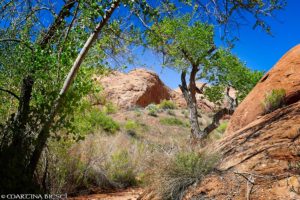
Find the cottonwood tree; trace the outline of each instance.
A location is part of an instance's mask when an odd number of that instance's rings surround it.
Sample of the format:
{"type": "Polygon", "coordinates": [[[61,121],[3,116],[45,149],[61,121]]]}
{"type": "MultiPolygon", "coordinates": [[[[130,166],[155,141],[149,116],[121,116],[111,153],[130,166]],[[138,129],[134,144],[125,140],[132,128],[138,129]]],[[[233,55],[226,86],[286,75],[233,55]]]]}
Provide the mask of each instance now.
{"type": "Polygon", "coordinates": [[[190,15],[178,18],[165,18],[160,22],[152,26],[148,33],[148,44],[164,55],[164,65],[177,69],[181,74],[181,85],[179,85],[189,110],[192,136],[201,139],[205,137],[218,126],[220,119],[226,114],[232,114],[235,108],[234,103],[236,103],[233,98],[228,95],[228,88],[232,87],[236,89],[239,97],[244,97],[247,92],[253,87],[263,74],[258,72],[253,72],[249,69],[236,57],[229,52],[229,50],[217,47],[214,41],[214,27],[210,25],[196,21],[192,21],[190,15]],[[197,109],[196,93],[203,94],[205,83],[202,88],[197,88],[196,81],[202,79],[214,85],[210,90],[209,97],[217,99],[215,101],[222,99],[222,93],[226,87],[227,95],[231,103],[231,107],[224,108],[216,113],[213,118],[213,122],[203,130],[200,129],[198,119],[201,115],[197,109]],[[189,80],[187,84],[186,77],[188,73],[189,80]]]}
{"type": "MultiPolygon", "coordinates": [[[[213,29],[207,23],[218,26],[223,33],[221,36],[231,47],[236,39],[236,31],[242,24],[252,22],[254,29],[259,27],[271,35],[271,28],[266,21],[267,17],[272,18],[276,11],[283,9],[287,3],[285,0],[260,0],[256,1],[228,0],[212,0],[204,1],[200,0],[192,1],[179,1],[191,6],[190,12],[193,13],[186,19],[176,19],[178,16],[178,12],[169,12],[168,15],[164,15],[165,20],[160,21],[151,27],[144,22],[144,26],[149,30],[148,38],[150,45],[158,51],[163,53],[167,65],[175,67],[181,71],[181,83],[180,87],[187,102],[190,112],[190,120],[193,138],[203,138],[218,126],[220,120],[224,114],[232,114],[234,110],[232,105],[229,109],[223,109],[216,113],[211,124],[203,130],[200,130],[198,120],[199,113],[198,113],[195,102],[195,96],[196,92],[203,93],[203,88],[197,88],[195,82],[196,78],[200,79],[206,77],[211,83],[220,85],[210,88],[206,93],[210,99],[217,101],[221,99],[220,91],[226,86],[230,86],[240,89],[239,99],[245,96],[258,80],[261,76],[261,72],[252,72],[243,66],[239,60],[230,54],[229,50],[218,50],[214,44],[213,39],[213,29]],[[190,76],[189,85],[186,82],[186,78],[187,72],[190,76]],[[202,75],[197,77],[197,73],[202,75]],[[245,81],[245,86],[241,83],[245,81]],[[215,59],[214,63],[211,59],[215,59]],[[200,74],[199,70],[203,70],[200,74]],[[198,23],[203,22],[204,24],[198,23]]],[[[231,97],[227,95],[230,102],[237,104],[231,97]]],[[[227,87],[226,91],[229,91],[227,87]]]]}
{"type": "Polygon", "coordinates": [[[0,55],[1,59],[0,70],[0,95],[5,97],[0,109],[6,116],[1,118],[0,151],[0,193],[16,193],[41,192],[35,180],[35,172],[42,153],[51,134],[62,128],[69,130],[72,119],[72,114],[82,98],[92,89],[91,74],[95,72],[94,67],[107,65],[107,57],[120,53],[124,43],[132,44],[132,40],[124,36],[123,32],[134,33],[133,27],[127,30],[122,29],[122,15],[126,12],[133,16],[131,11],[145,18],[152,15],[151,10],[145,1],[141,2],[115,0],[111,1],[102,1],[90,0],[86,1],[76,0],[61,1],[62,6],[58,4],[53,4],[49,1],[31,0],[19,0],[15,1],[8,0],[0,2],[0,14],[1,22],[0,55]],[[116,13],[120,6],[124,7],[121,13],[116,13]],[[85,67],[78,73],[79,68],[82,64],[85,67]],[[87,57],[88,62],[83,61],[87,57]],[[77,80],[73,83],[76,76],[77,80]]]}

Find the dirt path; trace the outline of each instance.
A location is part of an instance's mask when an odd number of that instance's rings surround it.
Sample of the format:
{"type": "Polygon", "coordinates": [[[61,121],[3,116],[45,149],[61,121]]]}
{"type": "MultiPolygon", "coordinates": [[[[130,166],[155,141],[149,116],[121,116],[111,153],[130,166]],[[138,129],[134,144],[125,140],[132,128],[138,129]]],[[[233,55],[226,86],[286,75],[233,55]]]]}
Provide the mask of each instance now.
{"type": "Polygon", "coordinates": [[[71,198],[67,198],[70,200],[136,200],[143,190],[139,188],[137,188],[131,189],[133,188],[125,190],[116,192],[115,192],[103,194],[97,194],[82,196],[71,198]]]}

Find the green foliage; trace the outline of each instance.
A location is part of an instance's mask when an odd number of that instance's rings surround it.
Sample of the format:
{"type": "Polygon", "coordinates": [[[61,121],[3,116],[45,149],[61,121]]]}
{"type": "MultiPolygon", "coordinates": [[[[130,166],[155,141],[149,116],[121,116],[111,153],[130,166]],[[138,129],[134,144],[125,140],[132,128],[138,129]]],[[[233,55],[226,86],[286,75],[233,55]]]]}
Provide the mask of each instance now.
{"type": "Polygon", "coordinates": [[[148,115],[155,117],[159,116],[158,115],[159,109],[155,104],[151,104],[146,107],[146,108],[148,111],[148,115]]]}
{"type": "Polygon", "coordinates": [[[248,68],[234,55],[228,49],[218,48],[214,42],[214,30],[213,26],[194,20],[191,15],[184,15],[186,16],[175,18],[165,18],[159,23],[153,26],[151,31],[147,32],[147,40],[150,46],[159,52],[162,52],[164,56],[164,65],[170,67],[174,68],[181,72],[183,71],[190,72],[192,68],[198,68],[196,79],[206,81],[212,85],[212,86],[206,93],[212,102],[219,102],[223,97],[224,90],[221,89],[227,87],[232,87],[237,90],[239,100],[242,100],[251,90],[262,76],[262,72],[257,71],[253,71],[248,68]]]}
{"type": "Polygon", "coordinates": [[[218,127],[216,130],[221,133],[224,133],[228,125],[228,122],[226,121],[224,122],[222,122],[218,127]]]}
{"type": "Polygon", "coordinates": [[[103,107],[102,110],[102,111],[107,114],[113,114],[117,112],[118,110],[116,106],[111,102],[106,103],[103,107]]]}
{"type": "Polygon", "coordinates": [[[163,100],[163,102],[162,100],[158,106],[160,109],[168,110],[169,108],[169,110],[174,109],[176,109],[176,106],[174,102],[170,100],[163,100]]]}
{"type": "Polygon", "coordinates": [[[213,31],[213,26],[206,24],[201,23],[197,21],[191,25],[191,16],[187,15],[180,18],[165,18],[158,24],[153,26],[151,31],[148,32],[147,39],[149,45],[161,52],[164,51],[165,53],[166,59],[164,64],[167,66],[172,66],[181,71],[186,69],[190,66],[192,62],[199,60],[199,61],[206,56],[208,51],[212,48],[214,34],[213,31]],[[185,51],[188,55],[186,57],[185,51]]]}
{"type": "Polygon", "coordinates": [[[186,123],[175,117],[171,117],[167,118],[163,118],[159,120],[161,124],[165,125],[176,126],[180,126],[187,127],[189,126],[188,123],[186,123]]]}
{"type": "Polygon", "coordinates": [[[222,103],[222,102],[224,98],[223,93],[225,89],[223,86],[217,85],[215,86],[207,87],[204,92],[204,94],[207,98],[210,101],[216,103],[220,103],[218,104],[222,103]]]}
{"type": "Polygon", "coordinates": [[[167,110],[167,114],[172,116],[176,116],[176,113],[172,110],[167,110]]]}
{"type": "Polygon", "coordinates": [[[134,168],[133,163],[127,150],[120,150],[119,152],[115,152],[115,153],[111,155],[111,162],[109,163],[108,174],[109,178],[115,182],[119,183],[124,187],[132,186],[137,184],[136,177],[135,179],[136,175],[134,172],[134,168]]]}
{"type": "Polygon", "coordinates": [[[133,137],[137,137],[137,132],[140,127],[140,126],[137,122],[132,120],[128,120],[125,124],[125,126],[124,127],[127,133],[128,134],[133,137]]]}
{"type": "Polygon", "coordinates": [[[210,93],[210,95],[215,94],[217,98],[212,98],[212,100],[219,100],[220,96],[224,91],[222,88],[229,87],[233,87],[237,92],[237,96],[240,101],[245,98],[245,97],[252,89],[261,78],[263,76],[263,72],[259,71],[252,70],[246,67],[244,63],[238,58],[227,50],[220,48],[215,53],[210,59],[203,69],[202,73],[200,74],[198,78],[204,78],[208,80],[215,87],[213,93],[210,93]]]}
{"type": "Polygon", "coordinates": [[[135,130],[139,128],[139,124],[135,121],[131,120],[128,120],[125,124],[125,126],[124,126],[126,130],[135,130]]]}
{"type": "Polygon", "coordinates": [[[273,89],[273,90],[265,95],[265,98],[263,102],[262,103],[263,107],[265,111],[265,113],[269,113],[283,106],[284,104],[285,97],[286,95],[286,91],[283,89],[273,89]]]}
{"type": "Polygon", "coordinates": [[[166,166],[162,168],[161,172],[158,175],[160,184],[156,186],[156,189],[162,198],[168,200],[180,200],[183,196],[184,192],[188,187],[201,179],[212,171],[220,158],[215,154],[204,153],[198,154],[194,152],[179,152],[166,166]]]}
{"type": "Polygon", "coordinates": [[[105,113],[96,108],[92,107],[89,103],[86,103],[85,106],[82,106],[74,118],[73,127],[75,133],[76,131],[79,138],[79,139],[84,138],[87,134],[92,133],[94,133],[100,130],[102,130],[109,134],[114,133],[121,128],[117,122],[116,122],[110,117],[105,113]]]}

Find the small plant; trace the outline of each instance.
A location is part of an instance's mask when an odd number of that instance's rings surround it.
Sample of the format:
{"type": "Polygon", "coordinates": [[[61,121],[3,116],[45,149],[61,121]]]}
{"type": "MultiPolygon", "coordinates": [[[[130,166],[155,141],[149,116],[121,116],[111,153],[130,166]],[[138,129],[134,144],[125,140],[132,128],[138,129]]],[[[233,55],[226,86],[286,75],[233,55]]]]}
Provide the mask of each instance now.
{"type": "Polygon", "coordinates": [[[167,110],[167,114],[172,116],[176,116],[175,112],[172,110],[167,110]]]}
{"type": "Polygon", "coordinates": [[[212,171],[220,158],[215,154],[207,153],[205,152],[200,154],[193,152],[180,152],[172,159],[169,162],[166,166],[164,166],[158,174],[159,184],[158,184],[156,189],[159,195],[165,199],[180,200],[183,196],[185,191],[189,186],[202,179],[212,171]]]}
{"type": "Polygon", "coordinates": [[[184,122],[179,119],[174,117],[169,117],[171,118],[164,118],[160,119],[160,123],[164,125],[177,126],[188,126],[188,124],[184,122]]]}
{"type": "Polygon", "coordinates": [[[109,164],[108,171],[108,175],[111,180],[117,183],[120,183],[122,187],[126,187],[136,185],[137,183],[136,179],[136,175],[134,171],[134,166],[129,154],[126,150],[121,150],[111,155],[111,161],[109,164]]]}
{"type": "Polygon", "coordinates": [[[139,129],[140,125],[136,122],[132,120],[128,120],[125,124],[124,127],[128,135],[133,136],[131,137],[136,137],[137,135],[137,129],[139,129]]]}
{"type": "Polygon", "coordinates": [[[107,103],[103,106],[102,111],[106,114],[112,114],[116,113],[118,109],[117,108],[113,103],[109,102],[107,103]]]}
{"type": "Polygon", "coordinates": [[[136,116],[136,117],[140,117],[142,114],[142,112],[140,108],[136,108],[135,107],[134,112],[136,116]]]}
{"type": "Polygon", "coordinates": [[[266,114],[271,112],[283,106],[284,104],[284,100],[286,95],[286,91],[283,89],[273,89],[271,92],[267,93],[264,100],[262,104],[264,108],[264,110],[266,114]]]}
{"type": "Polygon", "coordinates": [[[183,114],[185,118],[188,118],[189,116],[189,114],[187,110],[182,110],[181,112],[182,116],[183,114]]]}
{"type": "Polygon", "coordinates": [[[148,111],[148,115],[155,117],[159,116],[158,115],[159,109],[156,105],[152,104],[148,105],[146,108],[148,111]]]}
{"type": "Polygon", "coordinates": [[[103,130],[108,133],[115,133],[120,127],[118,123],[116,122],[109,116],[105,113],[96,108],[89,108],[91,109],[87,109],[83,112],[76,115],[74,121],[74,128],[77,133],[77,135],[80,135],[83,139],[87,134],[91,133],[94,133],[99,130],[103,130]]]}
{"type": "Polygon", "coordinates": [[[222,122],[218,127],[216,130],[221,133],[224,133],[228,125],[228,122],[226,121],[224,122],[222,122]]]}
{"type": "Polygon", "coordinates": [[[133,120],[128,120],[125,124],[125,129],[128,130],[135,130],[139,128],[139,124],[133,120]]]}
{"type": "Polygon", "coordinates": [[[169,100],[165,100],[161,101],[161,103],[159,104],[159,108],[164,110],[175,109],[176,109],[176,106],[174,102],[169,100]]]}
{"type": "Polygon", "coordinates": [[[120,128],[119,124],[112,119],[112,118],[101,112],[100,111],[97,115],[92,118],[93,119],[92,124],[93,125],[97,126],[97,125],[101,127],[104,131],[111,133],[115,133],[116,131],[120,129],[120,128]]]}

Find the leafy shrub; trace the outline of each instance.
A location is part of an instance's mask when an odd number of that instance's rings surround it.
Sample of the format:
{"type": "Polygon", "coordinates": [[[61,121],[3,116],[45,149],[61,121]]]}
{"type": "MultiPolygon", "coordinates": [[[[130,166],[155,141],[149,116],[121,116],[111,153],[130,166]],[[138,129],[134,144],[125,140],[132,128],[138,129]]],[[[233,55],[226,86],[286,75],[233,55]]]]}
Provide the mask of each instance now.
{"type": "Polygon", "coordinates": [[[181,112],[182,116],[183,114],[185,118],[189,118],[189,112],[186,110],[182,110],[181,112]]]}
{"type": "Polygon", "coordinates": [[[106,114],[112,114],[116,113],[118,109],[117,108],[113,103],[109,102],[107,103],[103,106],[102,111],[106,114]]]}
{"type": "Polygon", "coordinates": [[[172,116],[176,116],[175,112],[173,110],[169,110],[168,109],[167,114],[172,116]]]}
{"type": "Polygon", "coordinates": [[[98,123],[101,128],[105,131],[111,133],[115,133],[118,129],[119,131],[120,127],[118,123],[114,121],[111,117],[108,116],[103,113],[99,113],[97,117],[95,119],[97,120],[94,122],[98,123]]]}
{"type": "Polygon", "coordinates": [[[146,108],[148,111],[148,115],[155,117],[159,116],[158,115],[159,109],[156,105],[152,104],[148,105],[146,108]]]}
{"type": "Polygon", "coordinates": [[[124,127],[128,135],[129,134],[131,136],[136,137],[137,135],[137,130],[140,126],[138,123],[132,120],[128,120],[125,124],[125,126],[124,127]]]}
{"type": "Polygon", "coordinates": [[[136,175],[134,172],[134,166],[129,154],[126,150],[121,150],[111,155],[111,160],[109,164],[108,171],[108,175],[111,180],[118,183],[123,187],[125,187],[132,186],[137,184],[136,177],[135,179],[136,175]]]}
{"type": "Polygon", "coordinates": [[[161,171],[157,175],[158,183],[155,187],[157,192],[163,199],[172,200],[177,200],[181,199],[184,194],[185,190],[191,185],[198,181],[199,181],[213,170],[219,159],[217,155],[215,154],[204,153],[198,154],[194,152],[183,152],[179,153],[172,158],[166,166],[162,167],[161,171]]]}
{"type": "Polygon", "coordinates": [[[133,120],[128,120],[125,124],[125,129],[128,130],[135,130],[139,128],[139,124],[133,120]]]}
{"type": "Polygon", "coordinates": [[[165,125],[178,126],[188,126],[188,124],[184,122],[179,119],[174,117],[169,117],[171,118],[163,118],[159,120],[161,124],[165,125]]]}
{"type": "Polygon", "coordinates": [[[108,116],[103,112],[95,108],[90,108],[92,109],[86,110],[86,113],[78,113],[76,117],[75,118],[75,124],[74,122],[76,132],[83,137],[88,134],[94,132],[98,130],[103,130],[107,132],[108,133],[115,133],[120,128],[118,123],[114,121],[111,117],[108,116]]]}
{"type": "Polygon", "coordinates": [[[228,125],[228,122],[226,121],[224,122],[222,122],[218,127],[216,130],[221,133],[224,133],[228,125]]]}
{"type": "Polygon", "coordinates": [[[224,97],[223,93],[224,89],[224,87],[218,85],[216,86],[206,87],[205,91],[204,92],[205,97],[210,101],[216,103],[216,104],[220,104],[222,101],[224,97]]]}
{"type": "Polygon", "coordinates": [[[136,108],[135,107],[134,112],[136,116],[136,117],[140,117],[142,114],[142,112],[140,108],[136,108]]]}
{"type": "Polygon", "coordinates": [[[91,144],[85,146],[86,150],[84,152],[80,151],[72,151],[72,145],[77,145],[70,140],[66,140],[57,142],[56,140],[49,140],[48,145],[47,162],[41,162],[41,168],[38,172],[40,181],[42,186],[44,171],[47,168],[47,175],[46,181],[47,191],[52,194],[61,193],[68,193],[68,195],[75,195],[84,192],[89,193],[92,188],[110,189],[117,186],[112,181],[107,178],[107,173],[98,161],[103,162],[107,162],[105,158],[105,154],[98,144],[96,148],[100,151],[95,150],[95,145],[91,144]],[[85,159],[81,159],[81,155],[85,154],[84,155],[85,159]],[[46,163],[47,167],[43,165],[46,163]],[[74,156],[70,156],[71,153],[74,156]]]}
{"type": "Polygon", "coordinates": [[[273,89],[271,92],[267,93],[264,100],[262,104],[263,104],[264,109],[265,113],[269,113],[283,106],[284,104],[284,99],[286,95],[286,93],[284,89],[273,89]]]}
{"type": "Polygon", "coordinates": [[[176,106],[174,102],[169,100],[165,100],[161,101],[159,105],[158,105],[160,109],[165,109],[163,110],[172,109],[176,109],[176,106]]]}

